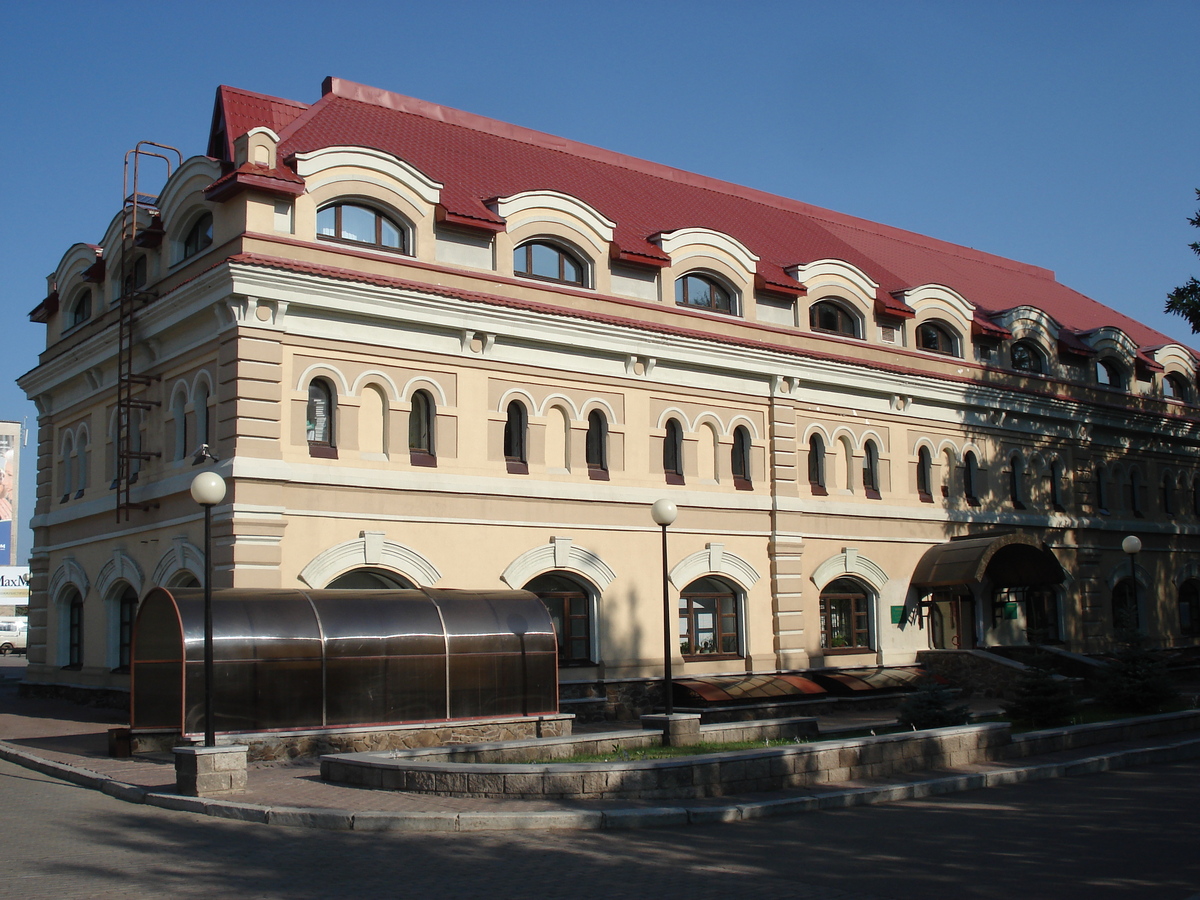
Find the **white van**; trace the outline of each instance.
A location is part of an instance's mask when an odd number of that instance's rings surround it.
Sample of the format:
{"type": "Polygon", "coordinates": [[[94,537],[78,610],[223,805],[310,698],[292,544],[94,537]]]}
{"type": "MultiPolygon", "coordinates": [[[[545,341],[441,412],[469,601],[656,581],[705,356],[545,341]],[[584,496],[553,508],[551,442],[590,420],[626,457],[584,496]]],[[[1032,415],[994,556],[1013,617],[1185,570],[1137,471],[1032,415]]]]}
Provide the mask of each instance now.
{"type": "Polygon", "coordinates": [[[0,619],[0,655],[7,655],[14,652],[19,653],[25,653],[27,648],[28,626],[28,620],[20,617],[5,617],[0,619]]]}

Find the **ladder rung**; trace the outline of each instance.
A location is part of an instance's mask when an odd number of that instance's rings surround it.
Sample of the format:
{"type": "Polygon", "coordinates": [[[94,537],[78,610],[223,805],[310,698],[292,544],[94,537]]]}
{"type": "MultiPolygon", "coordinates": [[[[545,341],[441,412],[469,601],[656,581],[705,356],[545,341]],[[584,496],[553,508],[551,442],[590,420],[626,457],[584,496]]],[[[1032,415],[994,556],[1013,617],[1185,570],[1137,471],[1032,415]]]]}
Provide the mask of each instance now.
{"type": "Polygon", "coordinates": [[[130,399],[123,401],[122,405],[126,405],[135,408],[146,410],[152,409],[161,406],[160,401],[150,401],[130,399]]]}
{"type": "Polygon", "coordinates": [[[130,382],[142,385],[150,385],[161,380],[161,376],[151,375],[130,375],[121,376],[124,381],[130,382]]]}

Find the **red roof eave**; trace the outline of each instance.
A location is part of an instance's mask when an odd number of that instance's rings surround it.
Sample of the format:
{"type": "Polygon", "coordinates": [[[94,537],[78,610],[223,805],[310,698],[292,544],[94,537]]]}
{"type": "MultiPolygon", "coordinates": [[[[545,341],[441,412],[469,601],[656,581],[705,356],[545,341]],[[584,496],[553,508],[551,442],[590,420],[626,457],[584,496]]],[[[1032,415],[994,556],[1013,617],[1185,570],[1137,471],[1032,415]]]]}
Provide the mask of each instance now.
{"type": "Polygon", "coordinates": [[[224,175],[204,189],[205,198],[214,202],[220,202],[228,199],[245,190],[255,190],[278,195],[292,197],[302,195],[306,190],[304,180],[285,169],[280,168],[270,169],[247,164],[224,175]]]}

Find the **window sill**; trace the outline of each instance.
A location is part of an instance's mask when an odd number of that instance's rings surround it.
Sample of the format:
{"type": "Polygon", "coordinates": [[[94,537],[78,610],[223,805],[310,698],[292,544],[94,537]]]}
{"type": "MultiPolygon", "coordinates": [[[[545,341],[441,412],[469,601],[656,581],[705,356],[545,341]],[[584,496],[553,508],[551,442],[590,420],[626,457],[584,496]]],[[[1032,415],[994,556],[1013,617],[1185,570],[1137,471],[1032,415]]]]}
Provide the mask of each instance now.
{"type": "Polygon", "coordinates": [[[817,496],[828,496],[828,492],[825,486],[814,482],[810,482],[810,490],[812,495],[817,496]]]}
{"type": "Polygon", "coordinates": [[[308,448],[310,457],[330,459],[338,459],[338,451],[336,447],[322,443],[309,442],[308,448]]]}
{"type": "Polygon", "coordinates": [[[980,505],[980,501],[977,497],[969,496],[966,499],[967,505],[971,507],[978,508],[980,505]]]}
{"type": "Polygon", "coordinates": [[[437,468],[437,457],[424,451],[412,450],[410,453],[410,465],[417,467],[426,467],[437,468]]]}
{"type": "Polygon", "coordinates": [[[588,473],[589,479],[600,481],[609,481],[610,478],[608,470],[603,468],[590,466],[588,468],[588,473]]]}
{"type": "Polygon", "coordinates": [[[323,242],[372,251],[390,256],[397,256],[407,258],[413,258],[413,254],[402,248],[388,247],[378,244],[348,239],[328,235],[316,234],[316,240],[323,242]]]}
{"type": "Polygon", "coordinates": [[[529,473],[528,464],[524,461],[513,459],[506,459],[506,469],[509,474],[520,474],[524,475],[529,473]]]}
{"type": "Polygon", "coordinates": [[[933,503],[933,498],[931,494],[922,490],[919,494],[919,498],[920,502],[927,503],[933,503]]]}
{"type": "Polygon", "coordinates": [[[748,479],[735,476],[734,479],[734,485],[736,490],[745,491],[753,491],[753,483],[748,479]]]}
{"type": "Polygon", "coordinates": [[[709,654],[681,654],[681,657],[684,662],[701,662],[715,660],[732,660],[744,658],[739,654],[722,654],[713,653],[709,654]]]}
{"type": "Polygon", "coordinates": [[[673,485],[682,485],[686,483],[683,475],[676,473],[665,473],[665,483],[673,485]]]}
{"type": "Polygon", "coordinates": [[[881,499],[880,493],[877,489],[871,488],[865,488],[864,493],[867,499],[877,500],[881,499]]]}
{"type": "Polygon", "coordinates": [[[821,648],[821,652],[825,655],[849,655],[875,653],[874,649],[868,646],[863,647],[849,647],[827,648],[821,648]]]}

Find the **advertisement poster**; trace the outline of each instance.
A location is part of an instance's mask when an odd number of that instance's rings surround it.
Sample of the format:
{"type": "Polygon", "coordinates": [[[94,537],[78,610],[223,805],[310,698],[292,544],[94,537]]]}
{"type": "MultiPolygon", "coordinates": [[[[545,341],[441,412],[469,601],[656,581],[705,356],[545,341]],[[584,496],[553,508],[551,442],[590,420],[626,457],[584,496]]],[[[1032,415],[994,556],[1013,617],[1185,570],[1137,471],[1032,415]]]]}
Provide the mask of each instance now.
{"type": "Polygon", "coordinates": [[[10,566],[16,564],[15,529],[14,522],[17,505],[16,499],[19,448],[21,427],[19,423],[0,422],[0,566],[10,566]]]}

